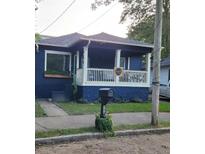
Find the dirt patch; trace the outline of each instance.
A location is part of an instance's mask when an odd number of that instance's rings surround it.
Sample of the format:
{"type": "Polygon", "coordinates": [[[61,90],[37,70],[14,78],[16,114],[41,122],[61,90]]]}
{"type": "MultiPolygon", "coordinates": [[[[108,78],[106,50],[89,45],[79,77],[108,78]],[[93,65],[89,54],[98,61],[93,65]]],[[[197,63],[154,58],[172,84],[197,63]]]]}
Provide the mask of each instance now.
{"type": "Polygon", "coordinates": [[[134,136],[120,137],[116,137],[105,139],[95,139],[83,141],[64,144],[52,145],[36,147],[36,154],[125,154],[123,153],[132,154],[169,154],[170,148],[169,142],[170,138],[170,134],[163,134],[159,135],[144,135],[134,136]]]}

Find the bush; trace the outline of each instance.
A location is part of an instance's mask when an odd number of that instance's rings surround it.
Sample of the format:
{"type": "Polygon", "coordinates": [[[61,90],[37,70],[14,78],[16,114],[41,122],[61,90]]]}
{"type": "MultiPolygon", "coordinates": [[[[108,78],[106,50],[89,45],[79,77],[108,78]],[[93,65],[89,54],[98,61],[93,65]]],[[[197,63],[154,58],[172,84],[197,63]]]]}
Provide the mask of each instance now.
{"type": "Polygon", "coordinates": [[[113,132],[112,124],[113,126],[112,121],[112,120],[110,115],[108,115],[104,118],[100,118],[100,116],[98,115],[96,115],[95,124],[95,128],[101,132],[105,133],[108,132],[113,132]]]}

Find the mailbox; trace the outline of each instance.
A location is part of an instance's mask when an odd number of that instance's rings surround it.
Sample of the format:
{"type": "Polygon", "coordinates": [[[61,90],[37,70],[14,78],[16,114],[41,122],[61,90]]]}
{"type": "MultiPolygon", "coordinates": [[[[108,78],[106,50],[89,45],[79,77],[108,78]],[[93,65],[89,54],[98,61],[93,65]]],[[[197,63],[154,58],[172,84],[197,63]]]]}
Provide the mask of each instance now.
{"type": "Polygon", "coordinates": [[[101,112],[100,116],[101,118],[105,118],[106,116],[106,106],[105,106],[111,99],[112,101],[113,96],[113,92],[111,88],[100,88],[99,90],[99,94],[101,105],[101,112]]]}
{"type": "Polygon", "coordinates": [[[99,94],[101,102],[102,103],[106,105],[113,97],[113,90],[112,92],[111,88],[100,88],[99,90],[99,94]]]}

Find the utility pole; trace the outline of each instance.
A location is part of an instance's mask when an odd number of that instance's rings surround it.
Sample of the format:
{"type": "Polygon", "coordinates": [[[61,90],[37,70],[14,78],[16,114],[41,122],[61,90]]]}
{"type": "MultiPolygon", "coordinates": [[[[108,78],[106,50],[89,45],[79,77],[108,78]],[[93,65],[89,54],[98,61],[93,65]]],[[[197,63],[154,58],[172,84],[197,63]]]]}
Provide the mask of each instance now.
{"type": "Polygon", "coordinates": [[[152,94],[152,111],[151,124],[155,126],[157,126],[159,121],[158,119],[159,113],[159,101],[160,83],[160,67],[161,51],[161,47],[162,29],[162,12],[163,0],[156,0],[156,8],[155,21],[154,38],[154,42],[153,59],[153,69],[152,94]]]}

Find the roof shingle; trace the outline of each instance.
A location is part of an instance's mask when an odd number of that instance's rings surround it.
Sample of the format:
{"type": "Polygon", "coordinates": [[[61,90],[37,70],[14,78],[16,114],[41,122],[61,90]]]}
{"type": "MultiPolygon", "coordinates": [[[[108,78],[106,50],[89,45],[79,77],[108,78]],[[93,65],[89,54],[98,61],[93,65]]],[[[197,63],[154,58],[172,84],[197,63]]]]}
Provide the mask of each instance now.
{"type": "Polygon", "coordinates": [[[91,40],[103,42],[107,42],[117,44],[122,44],[136,46],[141,46],[153,48],[153,45],[151,44],[146,43],[139,41],[131,40],[126,38],[122,38],[117,36],[111,35],[103,32],[98,34],[88,36],[78,33],[74,33],[66,35],[53,38],[41,40],[39,43],[41,45],[51,45],[56,46],[69,47],[81,40],[91,40]]]}

